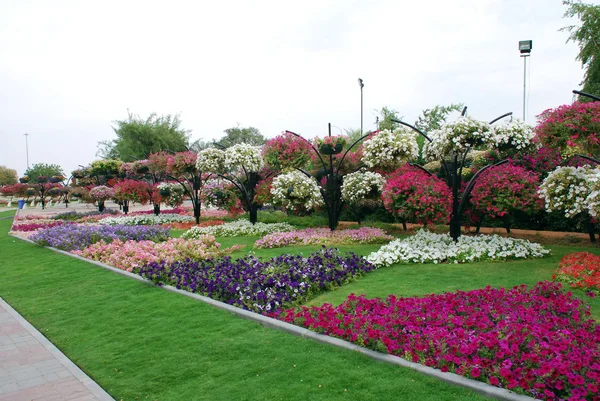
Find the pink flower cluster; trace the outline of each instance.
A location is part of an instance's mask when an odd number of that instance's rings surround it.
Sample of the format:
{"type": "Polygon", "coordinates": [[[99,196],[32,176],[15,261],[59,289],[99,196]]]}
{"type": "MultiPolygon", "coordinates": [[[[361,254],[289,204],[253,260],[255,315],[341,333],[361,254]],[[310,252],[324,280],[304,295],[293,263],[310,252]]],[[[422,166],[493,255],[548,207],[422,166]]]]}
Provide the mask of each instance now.
{"type": "Polygon", "coordinates": [[[310,159],[310,154],[312,151],[310,144],[304,140],[288,132],[284,132],[266,142],[262,150],[262,154],[267,164],[276,170],[282,170],[286,168],[291,168],[295,167],[300,168],[304,167],[310,159]]]}
{"type": "Polygon", "coordinates": [[[12,226],[11,231],[15,232],[17,231],[22,232],[26,232],[35,231],[39,229],[52,227],[57,226],[64,224],[64,221],[51,221],[53,220],[46,221],[40,221],[38,222],[32,222],[21,224],[16,224],[12,226]]]}
{"type": "Polygon", "coordinates": [[[543,208],[543,200],[538,196],[537,192],[539,188],[539,177],[536,173],[529,171],[524,168],[507,163],[484,171],[477,181],[471,194],[471,202],[477,211],[492,217],[501,217],[514,211],[519,210],[529,214],[539,211],[543,208]]]}
{"type": "Polygon", "coordinates": [[[171,238],[164,242],[157,243],[149,240],[139,241],[130,240],[124,241],[116,239],[109,243],[102,241],[96,243],[82,250],[76,250],[71,252],[89,259],[98,261],[131,272],[149,263],[163,261],[168,264],[189,259],[193,261],[197,261],[215,257],[220,257],[242,248],[239,244],[222,250],[220,244],[216,242],[215,237],[210,235],[204,235],[197,239],[191,240],[179,238],[171,238]]]}
{"type": "Polygon", "coordinates": [[[383,189],[382,195],[384,206],[388,211],[396,216],[400,221],[425,224],[447,224],[451,213],[451,194],[450,190],[443,180],[431,175],[416,167],[406,165],[401,167],[389,175],[387,182],[383,189]]]}
{"type": "Polygon", "coordinates": [[[562,292],[560,284],[543,282],[529,289],[523,285],[509,289],[489,287],[472,291],[430,295],[420,298],[399,298],[390,294],[385,301],[352,294],[338,308],[328,304],[318,307],[291,309],[272,314],[276,318],[377,350],[395,355],[448,372],[452,372],[500,387],[521,391],[540,399],[580,401],[600,399],[598,384],[600,380],[600,327],[590,316],[589,307],[569,293],[562,292]]]}
{"type": "Polygon", "coordinates": [[[396,238],[389,235],[383,230],[377,228],[367,227],[362,227],[358,229],[352,229],[331,231],[329,228],[311,228],[289,232],[278,232],[266,235],[261,239],[257,240],[254,245],[257,248],[276,248],[294,245],[328,245],[355,244],[364,244],[385,243],[396,238]]]}

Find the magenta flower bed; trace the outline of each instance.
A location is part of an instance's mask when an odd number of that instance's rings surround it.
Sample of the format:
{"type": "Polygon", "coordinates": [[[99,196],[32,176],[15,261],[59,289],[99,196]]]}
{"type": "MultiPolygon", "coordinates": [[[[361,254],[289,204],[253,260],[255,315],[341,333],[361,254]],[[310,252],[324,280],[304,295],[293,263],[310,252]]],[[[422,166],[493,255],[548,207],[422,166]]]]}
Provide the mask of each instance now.
{"type": "Polygon", "coordinates": [[[282,311],[271,315],[281,320],[349,341],[378,351],[385,352],[433,367],[546,400],[600,400],[598,385],[600,378],[600,328],[590,316],[589,307],[569,293],[562,292],[560,284],[543,282],[529,289],[524,285],[508,289],[487,288],[473,291],[430,295],[420,298],[401,298],[391,295],[385,300],[350,295],[344,303],[337,307],[327,304],[320,307],[304,307],[282,311]]]}
{"type": "Polygon", "coordinates": [[[256,241],[254,246],[257,248],[273,248],[284,247],[294,245],[329,245],[356,244],[369,244],[386,243],[396,238],[389,235],[382,229],[369,227],[362,227],[358,229],[351,229],[331,231],[329,228],[311,228],[287,232],[277,232],[267,235],[256,241]]]}
{"type": "Polygon", "coordinates": [[[15,231],[26,232],[35,231],[39,229],[43,229],[47,228],[54,227],[64,224],[64,222],[60,221],[48,221],[50,222],[42,223],[16,224],[12,226],[11,231],[15,231]]]}

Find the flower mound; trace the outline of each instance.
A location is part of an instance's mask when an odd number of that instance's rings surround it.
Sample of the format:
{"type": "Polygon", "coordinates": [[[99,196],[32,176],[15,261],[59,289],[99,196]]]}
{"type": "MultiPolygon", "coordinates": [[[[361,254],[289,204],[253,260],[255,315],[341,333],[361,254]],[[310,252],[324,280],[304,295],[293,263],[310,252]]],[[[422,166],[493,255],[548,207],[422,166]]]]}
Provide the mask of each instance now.
{"type": "Polygon", "coordinates": [[[123,241],[116,239],[109,243],[101,241],[90,246],[85,249],[72,251],[72,253],[116,267],[131,272],[149,263],[162,261],[169,263],[186,260],[197,261],[215,257],[221,257],[236,250],[242,249],[239,245],[225,249],[221,249],[214,236],[207,235],[195,240],[187,240],[180,238],[171,238],[164,242],[158,243],[151,241],[137,241],[131,240],[123,241]]]}
{"type": "Polygon", "coordinates": [[[269,224],[260,222],[253,225],[247,220],[238,220],[215,226],[203,227],[196,226],[185,232],[182,236],[183,238],[192,239],[198,238],[200,236],[208,234],[219,237],[259,236],[258,235],[264,236],[271,233],[292,231],[296,229],[288,223],[273,223],[269,224]]]}
{"type": "Polygon", "coordinates": [[[99,223],[103,225],[129,225],[133,226],[138,225],[157,225],[178,222],[189,222],[194,221],[194,217],[190,216],[174,214],[161,214],[159,215],[137,215],[114,217],[107,217],[100,220],[99,223]]]}
{"type": "Polygon", "coordinates": [[[559,167],[548,175],[544,180],[540,186],[539,194],[545,201],[545,207],[547,212],[559,211],[563,212],[568,219],[581,213],[588,212],[590,207],[588,197],[591,193],[591,188],[594,183],[598,181],[598,173],[587,166],[583,167],[559,167]]]}
{"type": "Polygon", "coordinates": [[[363,143],[363,154],[362,161],[368,168],[379,167],[391,167],[408,160],[418,157],[419,148],[417,142],[417,133],[405,127],[400,127],[393,131],[387,130],[380,131],[363,143]]]}
{"type": "Polygon", "coordinates": [[[169,236],[169,229],[157,226],[149,227],[125,226],[87,226],[67,223],[59,226],[41,230],[29,239],[40,245],[45,246],[49,246],[68,251],[87,248],[94,243],[101,241],[109,242],[116,239],[123,240],[132,240],[136,241],[149,240],[157,242],[167,240],[169,236]]]}
{"type": "Polygon", "coordinates": [[[365,227],[358,229],[352,229],[332,231],[327,228],[310,228],[303,230],[288,232],[278,232],[267,235],[261,239],[256,241],[254,245],[255,248],[276,248],[294,245],[329,245],[352,244],[370,244],[385,243],[395,238],[394,236],[387,235],[385,231],[377,228],[365,227]]]}
{"type": "Polygon", "coordinates": [[[486,122],[476,120],[469,117],[461,117],[458,120],[444,124],[439,130],[434,130],[429,134],[432,142],[426,142],[423,149],[424,154],[433,159],[440,159],[457,152],[462,152],[466,147],[477,148],[499,142],[495,137],[490,125],[486,122]]]}
{"type": "Polygon", "coordinates": [[[562,291],[560,284],[537,283],[531,290],[522,285],[509,290],[491,288],[426,296],[422,298],[400,298],[390,295],[385,301],[352,295],[338,307],[327,304],[322,306],[287,310],[275,315],[281,320],[292,323],[366,347],[398,356],[436,368],[502,387],[521,391],[540,399],[585,400],[598,399],[598,381],[600,377],[600,328],[590,316],[589,308],[581,301],[562,291]]]}
{"type": "Polygon", "coordinates": [[[600,256],[585,252],[575,252],[564,256],[560,261],[558,269],[552,279],[568,283],[574,288],[578,288],[591,291],[600,294],[600,256]]]}
{"type": "Polygon", "coordinates": [[[271,193],[273,197],[273,205],[282,206],[288,210],[292,211],[298,208],[306,210],[311,210],[324,204],[322,196],[318,185],[315,179],[309,177],[298,171],[293,171],[289,173],[282,174],[274,178],[272,185],[271,193]]]}
{"type": "Polygon", "coordinates": [[[412,263],[463,263],[481,261],[501,261],[511,259],[538,258],[548,254],[549,250],[544,249],[541,245],[524,240],[503,237],[496,235],[474,236],[460,236],[456,244],[448,234],[436,234],[420,229],[415,235],[405,239],[399,239],[383,246],[377,251],[368,255],[367,260],[378,267],[391,265],[397,263],[405,264],[412,263]]]}
{"type": "Polygon", "coordinates": [[[235,261],[228,257],[197,262],[187,261],[170,264],[164,262],[152,263],[141,268],[138,274],[160,285],[167,284],[192,292],[201,294],[242,308],[259,312],[270,311],[304,302],[322,291],[337,287],[374,269],[372,265],[366,262],[363,258],[353,254],[342,256],[334,249],[325,249],[306,257],[295,255],[281,255],[264,262],[252,255],[235,261]]]}
{"type": "Polygon", "coordinates": [[[381,192],[385,183],[383,176],[377,173],[366,171],[359,171],[357,172],[351,173],[344,176],[343,183],[341,187],[341,194],[342,198],[345,202],[354,203],[366,198],[369,195],[374,195],[381,192]]]}

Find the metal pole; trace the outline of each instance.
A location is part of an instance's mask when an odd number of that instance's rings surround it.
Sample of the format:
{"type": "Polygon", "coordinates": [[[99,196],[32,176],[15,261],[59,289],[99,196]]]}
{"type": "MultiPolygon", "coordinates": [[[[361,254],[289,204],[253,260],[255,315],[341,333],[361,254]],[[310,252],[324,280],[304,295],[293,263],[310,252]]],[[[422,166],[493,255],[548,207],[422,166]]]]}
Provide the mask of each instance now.
{"type": "Polygon", "coordinates": [[[29,134],[27,133],[24,134],[26,141],[26,155],[27,165],[27,169],[29,169],[29,165],[28,148],[28,138],[29,134]]]}
{"type": "Polygon", "coordinates": [[[363,134],[363,86],[361,86],[361,137],[363,134]]]}
{"type": "Polygon", "coordinates": [[[522,56],[524,59],[524,78],[523,83],[524,81],[523,88],[523,120],[525,123],[526,119],[526,62],[527,56],[522,56]]]}

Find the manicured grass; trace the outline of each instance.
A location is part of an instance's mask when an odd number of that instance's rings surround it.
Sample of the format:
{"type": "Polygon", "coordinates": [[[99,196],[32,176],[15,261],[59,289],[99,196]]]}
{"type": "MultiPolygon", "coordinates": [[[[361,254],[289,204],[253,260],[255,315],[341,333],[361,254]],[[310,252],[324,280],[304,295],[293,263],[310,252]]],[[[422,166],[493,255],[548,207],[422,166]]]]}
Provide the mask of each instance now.
{"type": "Polygon", "coordinates": [[[78,260],[67,257],[8,236],[11,220],[0,220],[0,247],[3,256],[0,262],[0,295],[45,335],[117,400],[289,400],[374,400],[397,399],[440,400],[481,400],[486,399],[468,390],[452,386],[409,370],[377,362],[361,355],[272,330],[196,301],[129,279],[78,260]]]}

